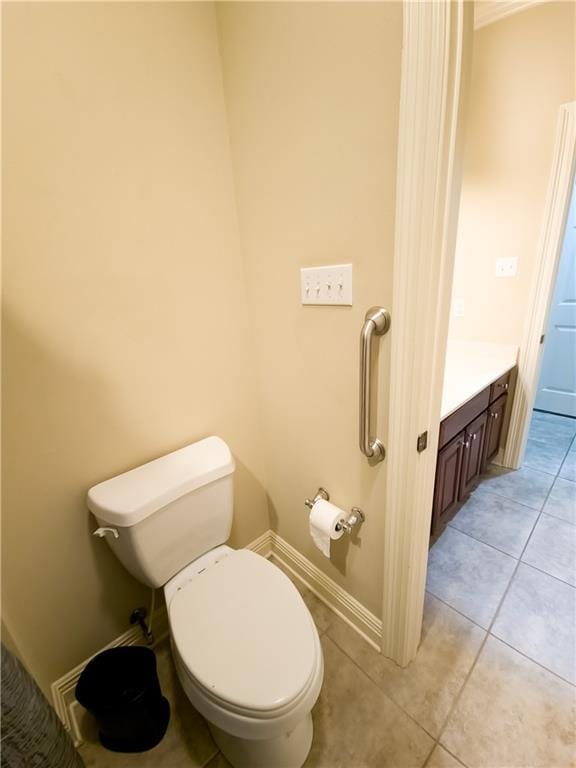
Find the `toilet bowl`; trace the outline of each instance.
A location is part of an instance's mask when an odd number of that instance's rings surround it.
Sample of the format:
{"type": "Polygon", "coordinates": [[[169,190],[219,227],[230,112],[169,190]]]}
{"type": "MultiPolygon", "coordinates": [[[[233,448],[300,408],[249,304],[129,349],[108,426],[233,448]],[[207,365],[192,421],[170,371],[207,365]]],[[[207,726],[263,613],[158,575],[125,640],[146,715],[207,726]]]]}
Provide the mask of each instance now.
{"type": "Polygon", "coordinates": [[[275,566],[255,553],[222,546],[191,564],[166,584],[165,591],[174,661],[181,684],[192,704],[207,719],[215,741],[227,759],[237,768],[299,768],[307,756],[312,740],[311,710],[319,695],[323,674],[323,659],[318,633],[307,608],[292,582],[275,566]]]}
{"type": "Polygon", "coordinates": [[[323,657],[317,630],[302,597],[286,575],[266,559],[248,550],[235,550],[226,545],[232,522],[234,461],[227,444],[214,435],[92,487],[88,493],[88,506],[101,526],[93,533],[104,538],[132,576],[153,588],[164,587],[175,667],[184,691],[195,708],[206,718],[216,743],[234,768],[301,768],[309,751],[313,732],[311,710],[318,698],[323,678],[323,657]]]}

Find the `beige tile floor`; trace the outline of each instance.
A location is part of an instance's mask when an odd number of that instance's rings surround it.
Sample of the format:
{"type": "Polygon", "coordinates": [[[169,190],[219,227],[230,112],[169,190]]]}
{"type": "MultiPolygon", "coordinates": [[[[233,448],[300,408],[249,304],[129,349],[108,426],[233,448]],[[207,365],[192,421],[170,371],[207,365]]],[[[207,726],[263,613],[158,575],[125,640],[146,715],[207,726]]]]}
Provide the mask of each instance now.
{"type": "MultiPolygon", "coordinates": [[[[306,588],[297,584],[319,628],[325,659],[325,678],[321,696],[314,710],[315,740],[305,768],[454,768],[464,765],[470,768],[561,768],[576,765],[574,738],[574,688],[491,636],[483,646],[486,632],[430,594],[426,598],[422,644],[415,662],[404,670],[380,655],[306,588]]],[[[157,650],[159,672],[164,693],[171,702],[172,716],[168,732],[161,745],[146,753],[134,755],[109,753],[98,744],[95,731],[88,728],[88,741],[79,749],[87,768],[202,768],[230,768],[226,760],[218,753],[203,719],[194,710],[179,687],[166,641],[157,650]]]]}
{"type": "MultiPolygon", "coordinates": [[[[509,636],[502,630],[499,637],[432,594],[426,594],[422,642],[417,657],[405,670],[380,655],[306,588],[295,582],[312,614],[320,633],[325,659],[325,676],[321,695],[313,711],[315,733],[312,749],[304,768],[574,768],[576,764],[576,688],[564,678],[505,641],[509,636]]],[[[204,721],[194,710],[182,692],[173,668],[167,642],[157,649],[159,671],[163,690],[173,706],[168,734],[158,748],[139,755],[117,755],[100,748],[94,730],[80,750],[87,768],[202,768],[229,768],[229,764],[217,751],[204,721]]],[[[507,603],[503,597],[499,610],[507,603]]]]}

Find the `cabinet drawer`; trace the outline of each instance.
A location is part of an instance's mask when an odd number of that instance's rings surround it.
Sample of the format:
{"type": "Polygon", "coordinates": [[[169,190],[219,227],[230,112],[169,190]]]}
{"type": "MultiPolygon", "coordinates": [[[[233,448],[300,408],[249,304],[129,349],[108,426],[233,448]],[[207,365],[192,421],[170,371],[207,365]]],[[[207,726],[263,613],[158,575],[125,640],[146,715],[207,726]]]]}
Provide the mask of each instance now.
{"type": "Polygon", "coordinates": [[[441,422],[439,436],[439,447],[440,449],[445,445],[485,410],[488,409],[491,387],[488,387],[463,405],[456,411],[441,422]]]}
{"type": "Polygon", "coordinates": [[[511,371],[509,371],[501,377],[491,385],[490,390],[490,397],[489,402],[492,403],[499,397],[507,392],[509,388],[511,371]]]}

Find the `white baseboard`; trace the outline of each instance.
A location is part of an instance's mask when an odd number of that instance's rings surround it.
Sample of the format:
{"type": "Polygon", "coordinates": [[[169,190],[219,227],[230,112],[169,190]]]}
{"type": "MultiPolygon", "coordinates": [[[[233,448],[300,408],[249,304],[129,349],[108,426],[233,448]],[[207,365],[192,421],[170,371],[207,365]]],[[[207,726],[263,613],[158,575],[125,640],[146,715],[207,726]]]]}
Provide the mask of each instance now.
{"type": "MultiPolygon", "coordinates": [[[[272,556],[276,558],[325,604],[363,637],[369,643],[379,651],[381,647],[382,622],[359,602],[277,534],[270,529],[245,547],[267,558],[272,556]]],[[[82,672],[91,659],[102,651],[110,648],[144,644],[140,627],[133,627],[50,685],[54,707],[64,726],[78,747],[83,741],[81,722],[82,709],[75,697],[75,688],[82,672]]],[[[169,630],[166,609],[163,607],[154,612],[153,626],[156,645],[166,638],[169,630]]]]}
{"type": "Polygon", "coordinates": [[[382,621],[373,614],[358,601],[277,534],[273,531],[269,531],[271,542],[271,555],[279,560],[285,566],[328,607],[347,623],[377,650],[381,651],[382,629],[382,621]]]}
{"type": "Polygon", "coordinates": [[[269,558],[272,553],[274,532],[269,530],[247,545],[245,548],[261,555],[266,558],[269,558]]]}

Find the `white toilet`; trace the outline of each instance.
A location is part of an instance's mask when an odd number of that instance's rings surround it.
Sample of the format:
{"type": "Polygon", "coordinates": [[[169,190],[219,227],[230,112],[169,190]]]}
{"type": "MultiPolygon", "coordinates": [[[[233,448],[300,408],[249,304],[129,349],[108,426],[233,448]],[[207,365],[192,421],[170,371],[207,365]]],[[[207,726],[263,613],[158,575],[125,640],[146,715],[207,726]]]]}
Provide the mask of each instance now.
{"type": "Polygon", "coordinates": [[[105,535],[115,554],[134,577],[152,587],[164,586],[175,666],[181,683],[192,704],[207,719],[217,745],[235,768],[301,768],[312,743],[312,708],[318,698],[323,678],[323,658],[317,630],[302,598],[290,580],[268,560],[248,550],[234,550],[224,544],[230,533],[233,511],[233,458],[226,443],[215,435],[97,485],[88,492],[88,505],[99,523],[98,535],[105,535]]]}

